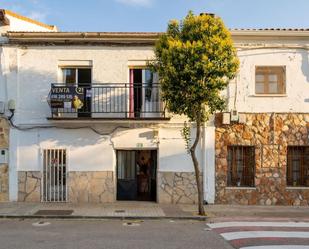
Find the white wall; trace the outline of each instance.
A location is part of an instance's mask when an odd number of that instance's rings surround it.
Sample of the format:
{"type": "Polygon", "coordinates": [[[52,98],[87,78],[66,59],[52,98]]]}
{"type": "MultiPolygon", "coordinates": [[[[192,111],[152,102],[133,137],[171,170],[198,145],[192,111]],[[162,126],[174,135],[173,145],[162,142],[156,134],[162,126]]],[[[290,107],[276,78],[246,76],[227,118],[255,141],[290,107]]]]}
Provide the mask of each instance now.
{"type": "Polygon", "coordinates": [[[67,149],[69,158],[68,165],[68,171],[109,171],[113,170],[113,150],[109,138],[105,136],[101,136],[88,129],[65,130],[63,129],[38,129],[30,131],[16,131],[13,140],[17,140],[16,147],[15,149],[12,144],[10,149],[12,150],[16,149],[18,154],[17,165],[17,171],[42,171],[42,150],[47,149],[60,148],[67,149]]]}
{"type": "Polygon", "coordinates": [[[172,171],[181,172],[193,172],[194,169],[190,155],[186,152],[185,142],[181,134],[181,127],[161,128],[159,135],[160,139],[159,148],[159,171],[174,172],[172,171]]]}
{"type": "Polygon", "coordinates": [[[229,109],[233,109],[234,105],[235,93],[236,90],[236,109],[240,112],[309,112],[309,54],[308,50],[297,49],[257,49],[253,50],[238,51],[240,62],[240,72],[237,78],[237,92],[236,89],[236,80],[234,80],[230,83],[228,91],[229,95],[229,109]],[[286,66],[286,95],[282,96],[269,96],[263,97],[255,95],[255,66],[286,66]]]}
{"type": "Polygon", "coordinates": [[[47,97],[52,83],[59,82],[61,78],[59,70],[59,64],[63,65],[62,60],[70,61],[87,60],[92,61],[93,84],[104,83],[125,83],[129,81],[129,77],[128,60],[146,60],[152,58],[153,53],[151,47],[142,48],[134,47],[129,48],[113,47],[102,47],[96,46],[94,47],[46,47],[22,49],[19,51],[18,84],[18,91],[20,94],[17,100],[16,122],[20,124],[27,124],[48,123],[46,118],[50,116],[50,109],[47,103],[47,97]]]}
{"type": "Polygon", "coordinates": [[[15,17],[8,14],[6,14],[6,16],[9,20],[10,22],[9,27],[9,31],[46,31],[54,31],[52,30],[47,28],[36,24],[34,23],[28,22],[15,17]]]}

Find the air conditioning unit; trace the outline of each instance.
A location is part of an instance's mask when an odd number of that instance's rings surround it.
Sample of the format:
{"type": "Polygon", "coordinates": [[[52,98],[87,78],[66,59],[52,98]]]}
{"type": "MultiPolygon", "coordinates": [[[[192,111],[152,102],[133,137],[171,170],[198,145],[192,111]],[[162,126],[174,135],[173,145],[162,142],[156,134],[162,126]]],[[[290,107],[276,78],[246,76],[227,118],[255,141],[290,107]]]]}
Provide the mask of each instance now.
{"type": "Polygon", "coordinates": [[[0,164],[7,164],[8,162],[8,149],[0,149],[0,164]]]}

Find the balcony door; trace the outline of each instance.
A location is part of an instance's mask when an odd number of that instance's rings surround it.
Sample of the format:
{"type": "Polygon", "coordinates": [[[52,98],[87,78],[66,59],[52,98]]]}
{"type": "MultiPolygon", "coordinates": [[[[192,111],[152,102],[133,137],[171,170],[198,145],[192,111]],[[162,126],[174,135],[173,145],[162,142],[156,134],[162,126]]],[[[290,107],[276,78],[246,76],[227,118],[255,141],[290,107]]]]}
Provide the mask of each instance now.
{"type": "MultiPolygon", "coordinates": [[[[83,99],[81,100],[72,100],[75,101],[80,101],[80,103],[75,105],[75,106],[77,110],[77,116],[80,117],[91,117],[92,92],[91,87],[92,78],[91,73],[91,68],[84,68],[79,67],[75,68],[62,68],[63,76],[63,82],[68,86],[79,87],[82,89],[83,95],[83,99]]],[[[74,102],[73,105],[74,107],[74,102]]]]}
{"type": "Polygon", "coordinates": [[[130,118],[160,117],[160,108],[158,80],[157,74],[152,72],[148,69],[136,68],[138,69],[130,69],[130,103],[129,108],[130,118]]]}

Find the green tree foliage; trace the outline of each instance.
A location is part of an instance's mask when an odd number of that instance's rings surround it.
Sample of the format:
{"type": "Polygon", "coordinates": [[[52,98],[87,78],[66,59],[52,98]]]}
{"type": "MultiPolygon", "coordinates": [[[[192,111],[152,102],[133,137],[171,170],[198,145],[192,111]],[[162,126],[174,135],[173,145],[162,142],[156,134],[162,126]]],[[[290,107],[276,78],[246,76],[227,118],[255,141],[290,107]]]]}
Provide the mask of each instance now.
{"type": "MultiPolygon", "coordinates": [[[[227,85],[230,79],[234,78],[238,70],[239,62],[231,37],[230,33],[220,18],[212,15],[205,14],[195,15],[190,11],[187,16],[180,22],[175,20],[171,21],[168,25],[167,32],[161,35],[155,46],[155,60],[152,65],[153,69],[159,74],[162,96],[168,110],[173,113],[187,116],[191,122],[196,122],[196,137],[194,143],[189,149],[194,164],[199,193],[199,208],[200,214],[204,214],[202,207],[203,197],[201,180],[199,176],[200,172],[197,160],[195,154],[195,149],[200,138],[200,134],[201,124],[207,121],[211,115],[218,111],[224,110],[225,104],[225,100],[220,93],[227,85]]],[[[187,130],[182,132],[187,134],[187,130]]]]}

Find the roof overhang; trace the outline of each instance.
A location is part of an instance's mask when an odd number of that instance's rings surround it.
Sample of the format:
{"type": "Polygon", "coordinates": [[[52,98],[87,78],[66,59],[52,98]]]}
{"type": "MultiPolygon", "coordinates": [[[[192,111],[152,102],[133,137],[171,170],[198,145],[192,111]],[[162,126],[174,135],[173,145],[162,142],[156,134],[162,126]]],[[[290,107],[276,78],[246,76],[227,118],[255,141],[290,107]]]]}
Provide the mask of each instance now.
{"type": "Polygon", "coordinates": [[[8,38],[10,42],[15,43],[41,43],[64,44],[68,45],[73,44],[115,44],[138,45],[153,45],[162,33],[156,32],[8,32],[3,35],[8,38]]]}
{"type": "MultiPolygon", "coordinates": [[[[140,45],[153,45],[155,42],[163,32],[8,32],[4,34],[8,39],[10,43],[33,44],[62,44],[66,45],[85,44],[104,44],[127,45],[137,46],[140,45]]],[[[282,29],[242,30],[235,29],[230,31],[233,39],[236,43],[240,41],[261,40],[259,41],[268,40],[309,40],[309,29],[282,29]]]]}

